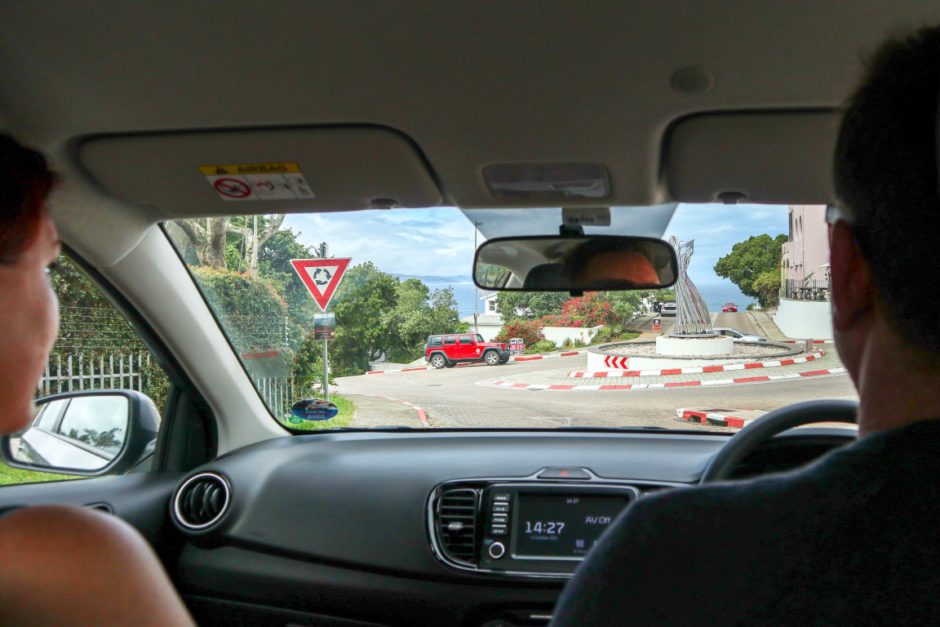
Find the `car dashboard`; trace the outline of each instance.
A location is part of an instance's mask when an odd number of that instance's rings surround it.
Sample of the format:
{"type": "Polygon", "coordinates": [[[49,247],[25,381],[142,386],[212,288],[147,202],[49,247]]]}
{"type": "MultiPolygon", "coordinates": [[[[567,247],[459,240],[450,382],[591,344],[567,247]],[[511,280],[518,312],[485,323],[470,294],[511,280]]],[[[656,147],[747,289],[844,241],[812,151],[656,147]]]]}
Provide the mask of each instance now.
{"type": "MultiPolygon", "coordinates": [[[[728,434],[677,432],[472,431],[388,432],[327,433],[271,440],[229,453],[190,473],[180,481],[171,500],[171,518],[185,539],[174,570],[177,584],[200,624],[421,625],[546,625],[562,587],[595,540],[629,503],[652,492],[695,486],[710,458],[728,441],[728,434]]],[[[746,459],[740,471],[748,476],[792,468],[850,440],[853,432],[839,429],[799,429],[780,435],[746,459]]]]}

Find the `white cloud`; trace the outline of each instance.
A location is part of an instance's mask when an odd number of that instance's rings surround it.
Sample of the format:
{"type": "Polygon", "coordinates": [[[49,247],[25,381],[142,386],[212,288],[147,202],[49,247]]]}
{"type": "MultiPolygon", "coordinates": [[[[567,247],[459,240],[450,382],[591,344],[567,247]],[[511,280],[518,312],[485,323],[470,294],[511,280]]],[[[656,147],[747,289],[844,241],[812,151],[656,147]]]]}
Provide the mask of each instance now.
{"type": "MultiPolygon", "coordinates": [[[[458,209],[446,208],[321,213],[288,215],[284,225],[300,233],[299,238],[302,243],[312,246],[324,241],[328,243],[332,255],[352,258],[354,264],[370,261],[383,271],[395,274],[435,276],[470,276],[473,257],[474,228],[458,209]]],[[[729,252],[733,244],[753,235],[786,233],[788,227],[787,208],[756,205],[680,205],[666,232],[665,237],[675,234],[682,240],[695,239],[696,250],[689,273],[697,283],[714,283],[722,280],[713,273],[713,267],[719,258],[729,252]]]]}

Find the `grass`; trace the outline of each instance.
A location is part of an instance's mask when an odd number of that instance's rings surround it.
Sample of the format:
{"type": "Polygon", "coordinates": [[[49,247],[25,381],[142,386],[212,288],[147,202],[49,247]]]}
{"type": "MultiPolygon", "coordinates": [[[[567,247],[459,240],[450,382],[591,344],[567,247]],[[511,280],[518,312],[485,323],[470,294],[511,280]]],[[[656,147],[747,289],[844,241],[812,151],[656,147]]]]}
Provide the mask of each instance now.
{"type": "Polygon", "coordinates": [[[626,331],[616,335],[605,339],[595,337],[591,345],[628,341],[638,338],[640,333],[626,331]]]}
{"type": "Polygon", "coordinates": [[[48,473],[24,470],[10,467],[0,462],[0,485],[9,485],[46,482],[78,479],[83,477],[48,473]]]}
{"type": "Polygon", "coordinates": [[[526,347],[523,354],[530,355],[554,352],[558,349],[554,342],[543,340],[527,346],[526,347]]]}
{"type": "Polygon", "coordinates": [[[294,430],[311,431],[316,431],[325,430],[338,427],[349,427],[356,413],[356,407],[354,402],[341,396],[336,394],[332,394],[329,400],[338,407],[339,412],[334,418],[324,421],[307,421],[300,424],[296,424],[284,422],[284,425],[294,430]]]}

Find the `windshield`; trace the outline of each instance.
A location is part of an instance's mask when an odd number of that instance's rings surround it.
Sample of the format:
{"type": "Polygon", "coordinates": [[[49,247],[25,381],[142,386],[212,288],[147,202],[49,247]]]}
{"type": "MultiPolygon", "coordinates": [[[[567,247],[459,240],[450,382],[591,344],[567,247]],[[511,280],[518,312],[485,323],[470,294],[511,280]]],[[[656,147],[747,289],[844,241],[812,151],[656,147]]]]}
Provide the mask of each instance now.
{"type": "Polygon", "coordinates": [[[667,205],[611,209],[610,226],[586,226],[586,233],[639,235],[672,240],[684,271],[673,288],[630,292],[547,293],[489,292],[477,289],[471,279],[475,248],[491,237],[557,234],[562,218],[561,209],[418,209],[203,218],[166,222],[165,228],[273,417],[293,429],[368,428],[639,428],[735,430],[771,409],[812,398],[857,398],[833,347],[829,298],[828,243],[823,206],[667,205]],[[290,407],[302,399],[328,399],[339,408],[335,416],[318,420],[297,420],[290,407]]]}

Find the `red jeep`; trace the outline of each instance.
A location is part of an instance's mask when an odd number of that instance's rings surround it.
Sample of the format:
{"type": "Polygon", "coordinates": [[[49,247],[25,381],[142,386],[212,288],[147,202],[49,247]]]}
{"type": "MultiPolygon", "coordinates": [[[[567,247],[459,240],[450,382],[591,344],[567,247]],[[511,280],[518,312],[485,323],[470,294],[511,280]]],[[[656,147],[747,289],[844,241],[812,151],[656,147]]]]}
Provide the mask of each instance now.
{"type": "Polygon", "coordinates": [[[460,334],[432,335],[428,337],[425,348],[425,360],[435,368],[452,367],[458,363],[467,362],[484,362],[488,365],[493,366],[506,363],[511,358],[507,345],[484,341],[481,335],[473,333],[463,333],[460,334]]]}

